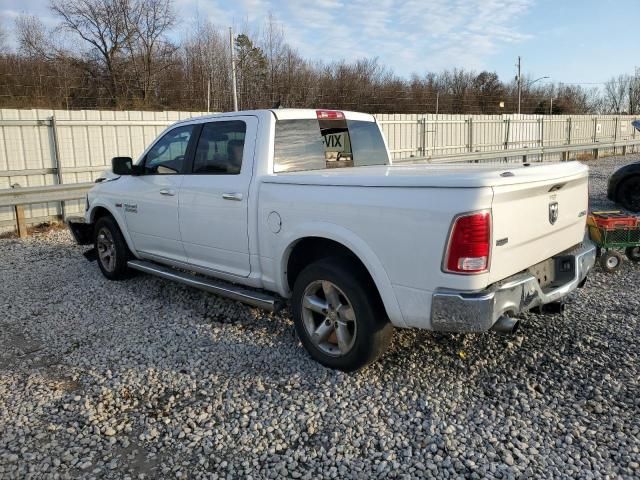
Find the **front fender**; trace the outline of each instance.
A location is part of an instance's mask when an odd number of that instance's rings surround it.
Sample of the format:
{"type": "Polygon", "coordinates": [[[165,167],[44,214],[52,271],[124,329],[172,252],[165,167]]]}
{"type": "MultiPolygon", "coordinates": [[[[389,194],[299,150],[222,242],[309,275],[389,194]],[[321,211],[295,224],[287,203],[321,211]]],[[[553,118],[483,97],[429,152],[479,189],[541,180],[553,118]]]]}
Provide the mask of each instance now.
{"type": "Polygon", "coordinates": [[[122,210],[100,199],[95,199],[91,204],[89,209],[84,217],[88,223],[94,224],[95,222],[96,213],[100,207],[108,211],[115,220],[125,240],[130,251],[138,258],[138,255],[136,251],[132,240],[126,227],[126,221],[122,213],[122,210]]]}
{"type": "Polygon", "coordinates": [[[290,297],[286,275],[286,271],[289,257],[296,243],[305,238],[312,237],[323,238],[334,241],[343,245],[351,251],[364,264],[372,278],[379,292],[389,318],[394,325],[402,328],[406,327],[401,311],[390,280],[384,267],[376,255],[364,240],[351,231],[339,225],[322,222],[310,222],[298,226],[284,235],[279,243],[275,258],[281,260],[275,263],[276,272],[274,278],[278,279],[278,293],[285,297],[290,297]]]}

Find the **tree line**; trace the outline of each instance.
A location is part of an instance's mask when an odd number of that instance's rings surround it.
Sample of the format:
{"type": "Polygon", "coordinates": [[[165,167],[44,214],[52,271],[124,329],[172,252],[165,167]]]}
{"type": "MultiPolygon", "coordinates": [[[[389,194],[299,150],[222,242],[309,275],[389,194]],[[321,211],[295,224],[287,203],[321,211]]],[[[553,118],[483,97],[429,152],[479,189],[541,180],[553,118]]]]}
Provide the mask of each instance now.
{"type": "MultiPolygon", "coordinates": [[[[121,109],[223,111],[232,110],[231,51],[228,29],[205,20],[197,20],[182,32],[179,40],[173,39],[183,21],[178,17],[172,0],[51,0],[49,6],[58,23],[54,28],[47,28],[36,16],[20,15],[12,27],[13,42],[9,42],[9,29],[0,23],[0,107],[78,109],[121,109]],[[17,46],[9,50],[9,43],[17,46]]],[[[475,72],[459,68],[401,78],[374,58],[325,62],[304,59],[287,41],[281,26],[271,14],[257,32],[245,27],[231,39],[237,67],[237,90],[240,109],[283,107],[334,108],[380,113],[454,113],[487,114],[514,113],[518,107],[518,86],[515,79],[505,83],[494,71],[475,72]]],[[[521,112],[528,114],[638,113],[640,109],[640,82],[637,75],[620,75],[599,87],[538,82],[526,77],[521,82],[521,112]]]]}

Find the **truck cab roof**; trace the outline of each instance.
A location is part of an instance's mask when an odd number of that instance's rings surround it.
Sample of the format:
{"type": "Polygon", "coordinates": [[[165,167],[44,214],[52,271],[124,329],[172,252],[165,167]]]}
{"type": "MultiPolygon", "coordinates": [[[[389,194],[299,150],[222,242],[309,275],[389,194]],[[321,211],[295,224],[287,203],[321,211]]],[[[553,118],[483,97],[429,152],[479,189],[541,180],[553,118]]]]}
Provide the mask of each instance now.
{"type": "Polygon", "coordinates": [[[350,111],[326,109],[307,109],[285,108],[267,109],[249,110],[226,112],[216,113],[180,120],[175,124],[182,124],[205,121],[209,119],[214,119],[247,115],[255,116],[261,118],[273,115],[278,120],[316,119],[319,118],[320,112],[325,112],[342,114],[344,119],[351,120],[366,121],[375,122],[376,120],[374,116],[370,114],[350,111]]]}

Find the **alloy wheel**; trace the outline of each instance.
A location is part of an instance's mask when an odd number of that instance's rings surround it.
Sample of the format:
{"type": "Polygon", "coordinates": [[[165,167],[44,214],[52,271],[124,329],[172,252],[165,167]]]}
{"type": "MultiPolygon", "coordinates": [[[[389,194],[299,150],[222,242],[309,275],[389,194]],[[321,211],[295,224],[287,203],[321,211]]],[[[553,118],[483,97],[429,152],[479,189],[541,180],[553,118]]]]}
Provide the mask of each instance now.
{"type": "Polygon", "coordinates": [[[342,290],[330,281],[318,280],[309,284],[305,290],[302,299],[302,314],[304,327],[312,343],[322,352],[332,356],[343,356],[350,352],[355,342],[357,331],[357,324],[354,310],[352,304],[342,290]]]}
{"type": "Polygon", "coordinates": [[[100,261],[102,265],[108,272],[112,272],[115,270],[116,262],[116,249],[112,235],[109,229],[103,227],[98,232],[96,245],[100,261]]]}

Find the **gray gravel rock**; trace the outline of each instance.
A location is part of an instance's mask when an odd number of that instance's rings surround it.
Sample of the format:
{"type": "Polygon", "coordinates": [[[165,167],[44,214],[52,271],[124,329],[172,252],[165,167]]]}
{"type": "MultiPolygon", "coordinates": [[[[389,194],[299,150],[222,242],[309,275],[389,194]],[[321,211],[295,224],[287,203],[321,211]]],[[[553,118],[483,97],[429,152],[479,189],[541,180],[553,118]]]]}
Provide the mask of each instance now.
{"type": "MultiPolygon", "coordinates": [[[[452,335],[415,331],[398,331],[391,348],[382,360],[361,372],[349,374],[327,370],[311,360],[295,338],[289,314],[273,315],[142,274],[123,282],[108,282],[95,265],[87,262],[66,232],[57,231],[20,241],[0,240],[0,478],[238,478],[501,478],[637,478],[640,473],[640,362],[638,345],[640,265],[625,262],[621,271],[611,276],[596,269],[583,290],[577,291],[564,315],[525,316],[518,338],[505,338],[493,334],[452,335]]],[[[607,177],[613,169],[634,157],[591,160],[591,207],[611,207],[604,196],[607,177]]]]}

